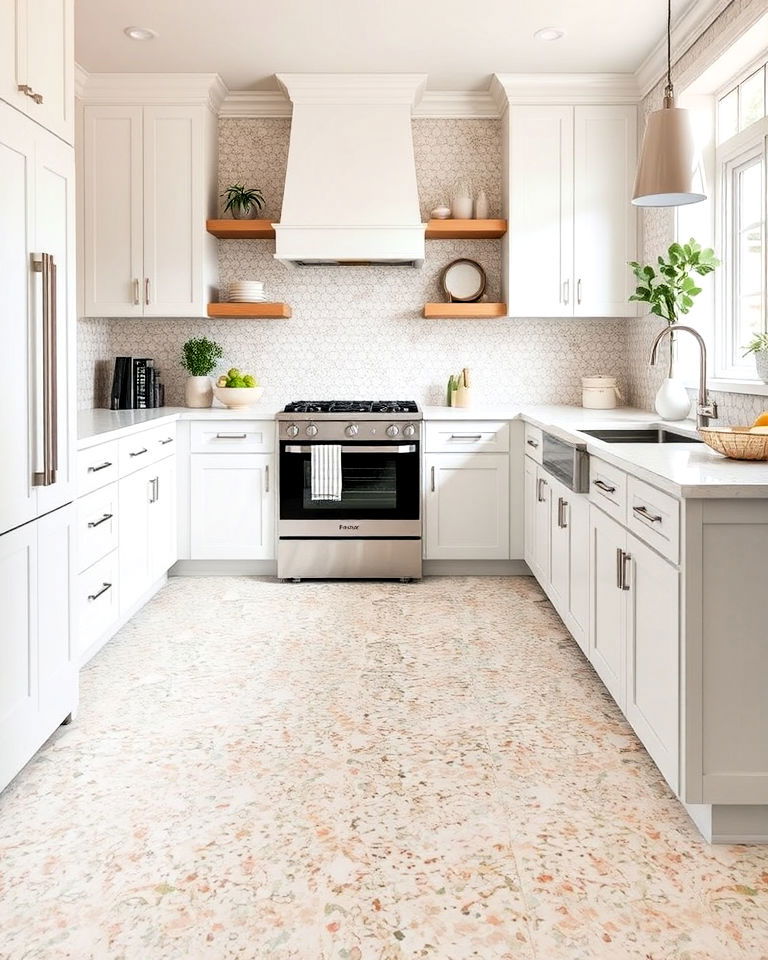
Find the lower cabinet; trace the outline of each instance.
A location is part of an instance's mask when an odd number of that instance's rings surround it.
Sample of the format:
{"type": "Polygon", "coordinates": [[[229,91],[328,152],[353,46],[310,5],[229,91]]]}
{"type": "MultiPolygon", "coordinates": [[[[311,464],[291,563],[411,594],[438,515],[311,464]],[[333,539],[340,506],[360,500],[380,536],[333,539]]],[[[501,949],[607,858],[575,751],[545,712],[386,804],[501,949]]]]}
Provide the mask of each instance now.
{"type": "Polygon", "coordinates": [[[176,560],[176,483],[175,458],[171,456],[121,479],[119,483],[119,549],[120,615],[124,616],[156,580],[160,578],[176,560]]]}
{"type": "Polygon", "coordinates": [[[191,559],[272,559],[274,555],[275,533],[275,476],[273,455],[238,453],[228,454],[203,453],[191,455],[191,559]]]}
{"type": "Polygon", "coordinates": [[[425,509],[426,559],[507,559],[509,555],[509,454],[479,453],[434,453],[425,456],[426,486],[425,509]]]}

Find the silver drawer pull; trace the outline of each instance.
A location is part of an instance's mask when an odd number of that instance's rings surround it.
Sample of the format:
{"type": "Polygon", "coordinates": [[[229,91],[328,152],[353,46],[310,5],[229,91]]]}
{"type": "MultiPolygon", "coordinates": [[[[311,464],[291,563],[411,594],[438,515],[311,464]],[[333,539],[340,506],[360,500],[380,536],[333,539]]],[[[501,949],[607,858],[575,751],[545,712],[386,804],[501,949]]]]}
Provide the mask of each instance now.
{"type": "Polygon", "coordinates": [[[112,587],[112,583],[103,583],[102,588],[94,594],[89,595],[88,598],[89,602],[94,601],[107,592],[112,587]]]}
{"type": "Polygon", "coordinates": [[[607,493],[612,494],[616,492],[616,487],[610,485],[599,479],[593,481],[594,485],[596,486],[601,490],[607,493]]]}
{"type": "Polygon", "coordinates": [[[481,440],[483,435],[481,434],[451,434],[450,437],[451,440],[457,440],[462,441],[466,440],[477,441],[481,440]]]}
{"type": "Polygon", "coordinates": [[[112,462],[106,461],[100,465],[94,466],[88,466],[88,473],[94,472],[98,472],[102,470],[110,467],[113,465],[112,462]]]}
{"type": "Polygon", "coordinates": [[[633,506],[633,512],[635,513],[641,518],[652,523],[661,523],[664,518],[660,515],[652,515],[645,506],[633,506]]]}
{"type": "Polygon", "coordinates": [[[173,438],[167,438],[167,439],[159,441],[160,445],[166,445],[173,442],[173,438]]]}
{"type": "MultiPolygon", "coordinates": [[[[370,446],[361,444],[359,445],[342,445],[341,449],[343,454],[411,454],[416,453],[417,448],[415,444],[370,446]]],[[[287,444],[284,448],[285,454],[310,454],[312,449],[310,445],[293,445],[287,444]]]]}
{"type": "Polygon", "coordinates": [[[534,448],[538,448],[539,444],[538,442],[531,439],[527,439],[529,440],[526,440],[527,445],[528,445],[534,448]]]}
{"type": "Polygon", "coordinates": [[[113,518],[113,514],[109,513],[103,516],[103,517],[96,521],[90,521],[87,525],[89,529],[93,529],[113,518]]]}
{"type": "Polygon", "coordinates": [[[147,448],[144,448],[138,451],[129,452],[129,456],[132,457],[136,457],[144,454],[148,452],[147,448]]]}
{"type": "Polygon", "coordinates": [[[628,566],[631,562],[632,558],[630,554],[623,552],[622,557],[622,589],[625,591],[629,591],[631,586],[629,579],[629,573],[628,566]]]}
{"type": "Polygon", "coordinates": [[[543,487],[548,486],[547,481],[543,478],[538,478],[537,483],[537,502],[544,502],[545,498],[542,493],[543,487]]]}
{"type": "Polygon", "coordinates": [[[220,432],[216,434],[216,439],[246,439],[248,434],[244,433],[222,433],[220,432]]]}
{"type": "Polygon", "coordinates": [[[621,548],[616,548],[616,585],[618,589],[623,589],[623,560],[624,554],[621,548]]]}

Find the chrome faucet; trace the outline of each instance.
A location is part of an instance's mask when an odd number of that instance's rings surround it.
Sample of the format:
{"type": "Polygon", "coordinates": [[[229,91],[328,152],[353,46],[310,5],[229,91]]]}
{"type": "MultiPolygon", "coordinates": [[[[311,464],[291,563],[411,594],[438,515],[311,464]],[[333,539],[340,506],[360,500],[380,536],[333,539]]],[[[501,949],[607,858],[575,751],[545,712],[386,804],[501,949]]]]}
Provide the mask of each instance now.
{"type": "Polygon", "coordinates": [[[718,419],[718,412],[717,405],[714,401],[710,401],[707,390],[707,362],[706,345],[700,334],[693,328],[688,326],[675,324],[663,328],[655,339],[651,352],[650,363],[652,367],[656,365],[659,344],[668,333],[671,337],[673,332],[682,331],[688,332],[697,340],[700,350],[699,385],[697,408],[697,428],[709,426],[710,419],[718,419]]]}

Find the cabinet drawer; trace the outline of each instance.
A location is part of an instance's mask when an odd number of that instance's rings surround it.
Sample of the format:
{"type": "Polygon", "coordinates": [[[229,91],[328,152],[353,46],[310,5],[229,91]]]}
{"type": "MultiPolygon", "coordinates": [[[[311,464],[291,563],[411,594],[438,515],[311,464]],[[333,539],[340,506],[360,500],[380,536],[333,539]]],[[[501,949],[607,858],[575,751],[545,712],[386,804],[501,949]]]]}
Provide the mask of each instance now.
{"type": "Polygon", "coordinates": [[[674,563],[679,562],[679,549],[680,505],[677,499],[662,492],[642,481],[630,476],[628,480],[627,495],[627,525],[631,532],[674,563]]]}
{"type": "Polygon", "coordinates": [[[125,476],[175,453],[176,441],[176,426],[174,422],[169,425],[157,427],[122,438],[118,441],[118,448],[119,476],[125,476]]]}
{"type": "Polygon", "coordinates": [[[81,496],[115,481],[118,476],[118,441],[113,441],[79,451],[77,455],[78,493],[81,496]]]}
{"type": "Polygon", "coordinates": [[[114,483],[79,499],[77,503],[77,530],[78,572],[83,571],[115,549],[118,544],[118,484],[114,483]]]}
{"type": "Polygon", "coordinates": [[[191,453],[233,453],[237,452],[250,453],[268,453],[274,450],[275,426],[274,421],[227,420],[215,421],[192,421],[190,435],[191,453]]]}
{"type": "Polygon", "coordinates": [[[509,426],[507,422],[495,421],[431,421],[426,424],[426,452],[476,452],[503,453],[509,451],[509,426]]]}
{"type": "Polygon", "coordinates": [[[543,454],[543,443],[542,430],[539,428],[527,423],[525,424],[524,449],[525,454],[541,465],[543,454]]]}
{"type": "Polygon", "coordinates": [[[78,655],[82,655],[115,624],[118,618],[118,552],[117,549],[78,575],[77,583],[78,634],[76,647],[78,655]]]}
{"type": "Polygon", "coordinates": [[[590,501],[623,524],[626,520],[627,475],[619,469],[592,456],[590,460],[590,488],[589,495],[590,501]]]}

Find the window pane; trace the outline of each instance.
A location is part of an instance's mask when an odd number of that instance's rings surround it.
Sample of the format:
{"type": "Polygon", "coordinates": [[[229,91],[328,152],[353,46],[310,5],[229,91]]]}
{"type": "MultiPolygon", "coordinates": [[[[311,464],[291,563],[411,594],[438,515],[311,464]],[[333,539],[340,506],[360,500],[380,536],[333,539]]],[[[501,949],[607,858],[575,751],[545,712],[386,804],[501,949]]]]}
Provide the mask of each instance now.
{"type": "Polygon", "coordinates": [[[737,303],[737,310],[734,351],[737,362],[741,357],[747,344],[755,333],[762,332],[762,302],[760,294],[739,299],[737,303]]]}
{"type": "Polygon", "coordinates": [[[743,231],[755,225],[759,225],[763,219],[762,206],[762,162],[757,158],[751,165],[741,170],[739,174],[739,230],[743,231]]]}
{"type": "Polygon", "coordinates": [[[733,353],[732,362],[737,365],[745,362],[741,356],[745,346],[754,334],[764,330],[764,269],[766,253],[765,244],[765,212],[763,194],[764,160],[760,155],[744,163],[734,171],[733,186],[734,191],[733,254],[733,280],[732,321],[733,353]]]}
{"type": "Polygon", "coordinates": [[[740,241],[739,266],[739,289],[742,296],[760,294],[762,286],[762,269],[763,263],[761,233],[758,227],[742,233],[740,241]]]}
{"type": "Polygon", "coordinates": [[[718,141],[722,142],[735,135],[738,131],[738,89],[736,88],[720,100],[718,106],[718,141]]]}
{"type": "Polygon", "coordinates": [[[765,83],[764,68],[761,68],[740,84],[739,93],[739,129],[742,130],[753,123],[763,118],[765,114],[765,83]]]}

